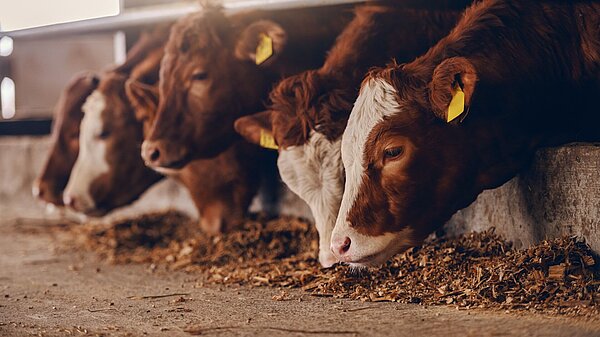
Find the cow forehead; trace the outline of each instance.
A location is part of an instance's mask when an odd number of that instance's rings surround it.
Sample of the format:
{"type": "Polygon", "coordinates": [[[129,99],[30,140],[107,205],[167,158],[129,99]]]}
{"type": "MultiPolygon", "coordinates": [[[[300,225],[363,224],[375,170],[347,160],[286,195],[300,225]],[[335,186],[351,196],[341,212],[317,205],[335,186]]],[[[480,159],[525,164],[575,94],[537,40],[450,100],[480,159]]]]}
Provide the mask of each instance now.
{"type": "Polygon", "coordinates": [[[366,169],[363,164],[363,159],[365,144],[373,128],[386,117],[398,112],[399,108],[396,98],[396,90],[386,81],[379,78],[371,78],[364,82],[349,119],[347,127],[342,137],[342,159],[346,173],[346,182],[338,219],[338,225],[340,221],[345,225],[348,214],[357,197],[362,181],[364,173],[366,169]]]}
{"type": "Polygon", "coordinates": [[[111,169],[106,161],[106,143],[95,138],[96,133],[103,129],[102,112],[105,110],[106,104],[105,96],[100,92],[95,90],[87,99],[82,108],[84,115],[81,125],[80,140],[80,150],[75,164],[65,191],[66,195],[72,195],[79,199],[88,208],[95,208],[95,203],[90,191],[90,187],[97,178],[111,169]]]}
{"type": "Polygon", "coordinates": [[[357,165],[361,165],[361,159],[363,154],[366,141],[373,128],[386,117],[397,113],[399,109],[399,105],[396,98],[396,91],[392,85],[385,80],[380,78],[371,78],[364,83],[350,115],[346,129],[342,137],[342,158],[345,164],[351,165],[355,160],[357,165]]]}
{"type": "Polygon", "coordinates": [[[221,25],[222,13],[212,12],[210,14],[203,12],[197,12],[189,15],[178,22],[174,25],[168,42],[166,48],[167,52],[185,53],[196,53],[199,51],[207,51],[220,43],[217,31],[221,25]]]}
{"type": "Polygon", "coordinates": [[[82,108],[83,113],[84,111],[84,117],[82,121],[82,132],[87,131],[99,130],[102,126],[102,113],[106,107],[106,99],[104,95],[96,89],[87,99],[82,108]]]}

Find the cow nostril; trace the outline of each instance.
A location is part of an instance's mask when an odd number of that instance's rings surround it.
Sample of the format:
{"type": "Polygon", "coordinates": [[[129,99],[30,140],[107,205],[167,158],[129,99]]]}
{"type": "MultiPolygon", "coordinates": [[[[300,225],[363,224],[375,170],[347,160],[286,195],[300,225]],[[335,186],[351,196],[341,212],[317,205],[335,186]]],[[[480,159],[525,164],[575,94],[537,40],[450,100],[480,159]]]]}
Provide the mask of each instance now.
{"type": "Polygon", "coordinates": [[[152,160],[153,162],[158,160],[160,156],[160,151],[158,149],[154,149],[151,153],[150,158],[151,162],[152,160]]]}
{"type": "Polygon", "coordinates": [[[344,240],[343,244],[340,247],[340,253],[345,253],[350,249],[351,243],[351,239],[348,237],[347,236],[344,240]]]}

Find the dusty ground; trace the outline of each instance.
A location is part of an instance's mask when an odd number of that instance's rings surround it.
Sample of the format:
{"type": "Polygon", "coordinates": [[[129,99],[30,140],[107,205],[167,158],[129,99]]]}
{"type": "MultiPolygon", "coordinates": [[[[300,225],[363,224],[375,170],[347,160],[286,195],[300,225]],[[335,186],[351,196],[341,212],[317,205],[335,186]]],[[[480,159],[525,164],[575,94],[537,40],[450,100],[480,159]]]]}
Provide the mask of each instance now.
{"type": "Polygon", "coordinates": [[[497,311],[459,310],[446,306],[426,307],[417,305],[388,303],[366,303],[309,296],[299,290],[287,290],[286,301],[277,301],[272,298],[282,295],[280,289],[224,288],[204,286],[196,276],[180,272],[167,272],[159,268],[153,271],[148,265],[107,265],[91,255],[58,249],[58,237],[43,230],[43,225],[37,224],[42,230],[33,233],[14,223],[0,223],[0,336],[76,336],[80,335],[123,336],[187,336],[194,334],[221,336],[255,335],[366,336],[391,335],[412,336],[600,336],[600,321],[595,321],[521,313],[517,315],[497,311]],[[173,295],[159,298],[142,298],[156,295],[173,295]]]}

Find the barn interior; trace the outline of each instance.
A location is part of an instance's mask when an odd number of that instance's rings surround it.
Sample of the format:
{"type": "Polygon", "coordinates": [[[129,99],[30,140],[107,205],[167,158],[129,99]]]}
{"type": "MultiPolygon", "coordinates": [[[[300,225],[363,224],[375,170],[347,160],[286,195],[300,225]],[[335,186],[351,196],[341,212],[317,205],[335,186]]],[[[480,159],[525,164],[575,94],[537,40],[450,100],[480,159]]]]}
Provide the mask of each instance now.
{"type": "MultiPolygon", "coordinates": [[[[597,299],[600,294],[600,144],[578,142],[538,149],[528,166],[500,187],[483,191],[471,205],[456,212],[440,229],[430,235],[423,244],[396,255],[382,266],[359,269],[340,263],[325,269],[319,263],[319,239],[310,207],[280,180],[274,150],[265,161],[267,181],[262,183],[240,227],[227,233],[207,234],[198,227],[199,213],[185,185],[169,177],[149,187],[138,199],[99,217],[85,215],[68,207],[42,201],[34,186],[56,141],[56,104],[73,75],[86,71],[100,72],[123,62],[144,31],[179,20],[187,14],[203,10],[205,3],[194,0],[66,0],[47,2],[34,0],[0,1],[0,304],[0,336],[187,336],[191,335],[354,336],[408,335],[419,336],[600,336],[597,299]]],[[[227,16],[258,9],[285,11],[300,8],[321,8],[361,1],[327,0],[223,0],[220,4],[227,16]]]]}

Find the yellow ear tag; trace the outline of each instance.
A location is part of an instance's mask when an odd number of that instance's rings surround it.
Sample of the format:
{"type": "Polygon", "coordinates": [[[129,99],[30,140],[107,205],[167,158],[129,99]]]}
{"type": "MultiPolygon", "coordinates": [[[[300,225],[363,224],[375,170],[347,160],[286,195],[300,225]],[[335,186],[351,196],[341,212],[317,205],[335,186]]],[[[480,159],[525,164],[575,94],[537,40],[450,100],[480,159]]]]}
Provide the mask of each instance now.
{"type": "Polygon", "coordinates": [[[465,96],[463,91],[461,87],[457,84],[453,91],[453,96],[448,108],[447,115],[447,121],[448,123],[452,121],[462,114],[464,111],[465,100],[465,96]]]}
{"type": "Polygon", "coordinates": [[[278,149],[278,147],[271,133],[268,132],[261,128],[260,133],[260,146],[264,148],[276,150],[278,149]]]}
{"type": "Polygon", "coordinates": [[[265,34],[259,34],[259,39],[255,55],[255,61],[256,65],[260,65],[268,59],[273,55],[273,43],[272,38],[265,34]]]}

